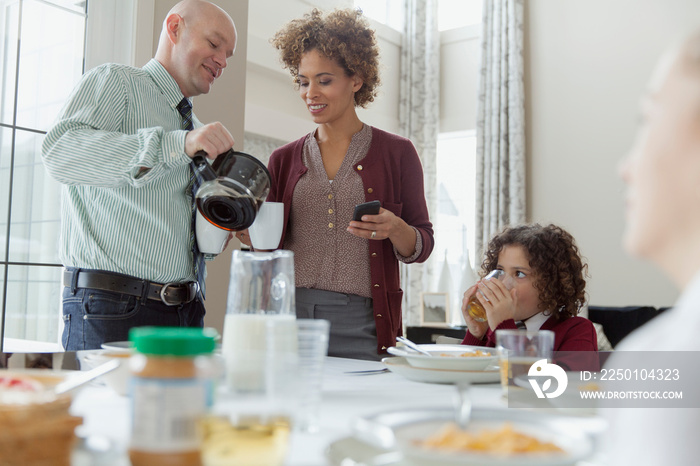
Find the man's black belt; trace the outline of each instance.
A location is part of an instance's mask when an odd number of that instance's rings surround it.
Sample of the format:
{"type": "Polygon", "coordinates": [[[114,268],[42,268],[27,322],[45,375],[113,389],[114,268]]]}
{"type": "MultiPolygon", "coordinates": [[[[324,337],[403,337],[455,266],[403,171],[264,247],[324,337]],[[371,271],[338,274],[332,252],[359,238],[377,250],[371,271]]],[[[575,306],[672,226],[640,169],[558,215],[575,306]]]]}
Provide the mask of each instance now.
{"type": "Polygon", "coordinates": [[[196,297],[198,288],[197,282],[174,283],[158,284],[130,276],[111,272],[80,269],[70,270],[64,269],[63,276],[63,285],[69,287],[95,289],[120,293],[160,301],[169,306],[173,306],[191,302],[196,297]]]}

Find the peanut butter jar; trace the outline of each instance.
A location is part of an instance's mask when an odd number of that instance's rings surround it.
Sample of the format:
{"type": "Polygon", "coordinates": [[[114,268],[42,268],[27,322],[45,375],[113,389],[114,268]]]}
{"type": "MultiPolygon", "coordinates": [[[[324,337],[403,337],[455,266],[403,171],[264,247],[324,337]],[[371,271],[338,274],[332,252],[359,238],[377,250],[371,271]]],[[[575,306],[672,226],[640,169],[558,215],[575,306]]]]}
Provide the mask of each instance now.
{"type": "Polygon", "coordinates": [[[130,390],[132,405],[132,427],[129,454],[132,466],[201,466],[201,441],[200,422],[207,413],[213,402],[214,384],[214,365],[211,356],[215,346],[216,331],[212,329],[157,327],[142,327],[130,330],[130,339],[134,345],[135,354],[130,358],[130,368],[132,376],[130,390]]]}

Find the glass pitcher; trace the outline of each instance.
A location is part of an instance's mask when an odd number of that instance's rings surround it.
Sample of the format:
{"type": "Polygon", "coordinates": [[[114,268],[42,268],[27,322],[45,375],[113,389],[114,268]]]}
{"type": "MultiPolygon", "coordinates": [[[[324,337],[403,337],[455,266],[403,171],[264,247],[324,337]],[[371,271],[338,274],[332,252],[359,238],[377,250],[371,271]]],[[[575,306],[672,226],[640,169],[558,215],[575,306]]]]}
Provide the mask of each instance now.
{"type": "Polygon", "coordinates": [[[271,252],[254,252],[234,251],[231,266],[231,274],[222,342],[222,353],[226,366],[226,385],[230,390],[260,391],[264,386],[266,365],[291,353],[296,353],[297,343],[296,327],[294,265],[292,251],[278,250],[271,252]]]}

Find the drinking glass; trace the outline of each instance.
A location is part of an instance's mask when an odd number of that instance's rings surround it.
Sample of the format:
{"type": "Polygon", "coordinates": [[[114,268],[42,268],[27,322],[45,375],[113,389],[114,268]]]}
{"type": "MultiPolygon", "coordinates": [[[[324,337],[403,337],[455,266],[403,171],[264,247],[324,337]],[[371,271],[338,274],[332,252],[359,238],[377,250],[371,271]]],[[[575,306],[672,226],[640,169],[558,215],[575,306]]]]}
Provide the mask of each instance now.
{"type": "Polygon", "coordinates": [[[248,357],[255,359],[259,370],[254,372],[237,370],[227,374],[228,383],[220,388],[210,415],[202,422],[202,458],[204,466],[244,465],[251,466],[282,466],[288,449],[290,435],[298,411],[300,390],[299,363],[294,325],[290,336],[284,337],[290,327],[285,321],[272,318],[258,325],[256,335],[262,336],[254,349],[239,349],[238,354],[242,359],[248,357]]]}
{"type": "Polygon", "coordinates": [[[496,336],[497,348],[499,356],[502,392],[504,396],[508,398],[509,390],[521,388],[514,383],[514,379],[523,374],[527,375],[530,367],[535,362],[541,359],[552,360],[554,341],[554,332],[547,330],[496,330],[496,336]]]}
{"type": "MultiPolygon", "coordinates": [[[[483,294],[478,289],[471,297],[467,305],[467,312],[472,318],[478,322],[485,322],[487,318],[486,312],[482,305],[477,298],[476,293],[483,294]]],[[[490,272],[484,279],[485,280],[495,278],[502,280],[508,290],[512,289],[514,285],[513,279],[505,276],[505,271],[497,269],[490,272]]]]}
{"type": "Polygon", "coordinates": [[[321,393],[323,378],[323,366],[327,355],[329,338],[330,321],[321,319],[297,319],[297,328],[299,363],[299,377],[301,389],[298,419],[298,426],[300,431],[311,433],[319,432],[319,411],[321,400],[321,393]]]}

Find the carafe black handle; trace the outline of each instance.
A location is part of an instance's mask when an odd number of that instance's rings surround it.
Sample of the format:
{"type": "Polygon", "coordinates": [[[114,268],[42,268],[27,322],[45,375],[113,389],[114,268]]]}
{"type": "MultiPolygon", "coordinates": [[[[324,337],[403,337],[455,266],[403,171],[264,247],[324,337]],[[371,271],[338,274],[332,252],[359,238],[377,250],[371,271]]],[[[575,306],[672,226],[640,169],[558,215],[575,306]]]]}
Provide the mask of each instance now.
{"type": "Polygon", "coordinates": [[[215,172],[211,166],[207,161],[206,156],[206,152],[202,151],[198,151],[192,159],[193,168],[196,174],[199,174],[204,182],[209,181],[215,180],[217,176],[215,172]]]}

